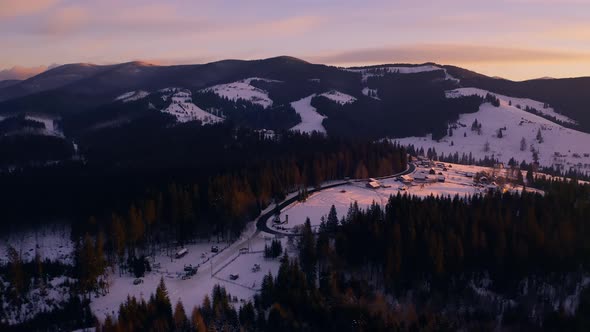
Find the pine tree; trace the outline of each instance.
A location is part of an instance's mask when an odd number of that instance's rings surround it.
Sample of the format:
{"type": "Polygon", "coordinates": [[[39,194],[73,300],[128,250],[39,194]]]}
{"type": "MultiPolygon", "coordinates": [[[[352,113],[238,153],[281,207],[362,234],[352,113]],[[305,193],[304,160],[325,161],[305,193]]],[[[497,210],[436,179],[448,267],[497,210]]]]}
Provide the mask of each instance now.
{"type": "Polygon", "coordinates": [[[204,320],[200,310],[198,309],[200,308],[194,307],[191,316],[191,324],[195,332],[206,332],[207,328],[204,320]]]}
{"type": "Polygon", "coordinates": [[[302,269],[305,273],[310,284],[315,284],[316,271],[316,264],[317,260],[316,253],[316,248],[314,235],[311,228],[311,224],[309,218],[307,218],[304,225],[302,235],[300,239],[299,246],[299,258],[302,269]]]}
{"type": "Polygon", "coordinates": [[[179,299],[175,307],[173,315],[175,331],[189,331],[189,324],[185,311],[184,307],[182,303],[179,299]]]}
{"type": "Polygon", "coordinates": [[[332,205],[329,212],[326,224],[327,231],[331,233],[335,233],[337,229],[338,225],[338,219],[337,212],[334,205],[332,205]]]}

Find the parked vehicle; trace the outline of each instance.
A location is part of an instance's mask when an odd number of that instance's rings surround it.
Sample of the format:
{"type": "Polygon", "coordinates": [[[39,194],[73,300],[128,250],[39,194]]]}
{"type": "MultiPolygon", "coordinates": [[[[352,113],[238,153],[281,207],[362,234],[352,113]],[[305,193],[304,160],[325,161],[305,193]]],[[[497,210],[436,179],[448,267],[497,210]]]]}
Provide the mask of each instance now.
{"type": "Polygon", "coordinates": [[[137,279],[134,279],[133,283],[134,285],[138,285],[143,283],[143,279],[139,278],[135,278],[137,279]]]}
{"type": "Polygon", "coordinates": [[[214,253],[218,253],[219,251],[219,247],[217,246],[212,246],[211,248],[211,252],[214,253]]]}
{"type": "Polygon", "coordinates": [[[178,259],[181,258],[188,254],[188,250],[185,248],[183,248],[178,251],[177,251],[175,256],[177,260],[178,259]]]}
{"type": "Polygon", "coordinates": [[[259,264],[254,264],[254,265],[251,270],[253,273],[258,272],[262,269],[261,268],[259,264]]]}
{"type": "Polygon", "coordinates": [[[230,280],[237,280],[239,278],[239,274],[230,274],[229,276],[230,280]]]}

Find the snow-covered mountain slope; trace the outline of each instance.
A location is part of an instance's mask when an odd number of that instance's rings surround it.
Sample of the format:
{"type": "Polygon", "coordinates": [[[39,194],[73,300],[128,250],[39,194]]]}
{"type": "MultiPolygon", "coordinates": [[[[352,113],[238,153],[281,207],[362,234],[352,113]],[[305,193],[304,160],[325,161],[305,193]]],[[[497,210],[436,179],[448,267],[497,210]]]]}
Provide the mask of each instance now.
{"type": "Polygon", "coordinates": [[[227,98],[234,101],[240,99],[249,101],[255,104],[259,104],[265,108],[267,108],[273,105],[273,101],[269,97],[267,91],[255,87],[251,85],[251,81],[263,81],[267,82],[280,83],[279,81],[255,77],[253,77],[230,83],[217,85],[201,90],[202,91],[207,92],[211,91],[221,97],[227,98]]]}
{"type": "Polygon", "coordinates": [[[551,107],[545,103],[525,98],[516,98],[502,95],[478,88],[461,88],[446,92],[447,98],[451,98],[475,95],[482,97],[484,97],[489,93],[494,95],[501,101],[507,104],[523,109],[527,107],[534,109],[538,112],[546,116],[553,117],[561,122],[572,124],[577,124],[577,122],[566,116],[558,113],[551,107]]]}
{"type": "Polygon", "coordinates": [[[350,103],[356,101],[356,98],[347,94],[340,92],[336,90],[332,90],[323,94],[319,95],[325,97],[337,103],[342,105],[350,103]]]}
{"type": "Polygon", "coordinates": [[[223,121],[223,118],[216,116],[201,109],[192,102],[192,94],[190,90],[179,88],[168,88],[159,91],[165,93],[162,97],[165,100],[171,99],[171,104],[166,108],[160,111],[176,116],[177,121],[182,123],[190,121],[199,120],[204,124],[211,124],[223,121]]]}
{"type": "Polygon", "coordinates": [[[139,91],[131,91],[123,94],[114,99],[116,100],[115,101],[129,102],[139,100],[144,98],[149,95],[149,92],[141,90],[137,90],[139,91]]]}
{"type": "Polygon", "coordinates": [[[318,113],[315,108],[311,105],[311,101],[315,94],[291,103],[291,105],[300,116],[302,121],[297,125],[291,128],[291,130],[303,132],[308,133],[315,131],[326,134],[326,131],[322,124],[322,122],[326,117],[318,113]]]}
{"type": "MultiPolygon", "coordinates": [[[[451,124],[452,136],[448,135],[438,141],[433,141],[430,135],[423,137],[411,137],[394,140],[404,145],[413,145],[417,148],[435,148],[438,154],[445,153],[472,154],[474,158],[479,159],[492,156],[504,162],[508,162],[512,158],[518,161],[534,162],[533,151],[536,151],[540,166],[551,166],[566,170],[574,168],[582,172],[590,172],[590,134],[585,133],[564,127],[542,117],[525,111],[516,107],[517,98],[506,98],[499,96],[501,106],[495,107],[488,103],[483,104],[477,113],[469,114],[461,114],[456,124],[451,124]],[[480,131],[470,129],[476,119],[481,126],[480,131]],[[540,143],[537,137],[539,131],[542,138],[540,143]]],[[[448,91],[448,97],[455,97],[473,92],[487,93],[487,91],[463,89],[448,91]]],[[[535,101],[519,100],[523,104],[538,105],[535,101]]]]}

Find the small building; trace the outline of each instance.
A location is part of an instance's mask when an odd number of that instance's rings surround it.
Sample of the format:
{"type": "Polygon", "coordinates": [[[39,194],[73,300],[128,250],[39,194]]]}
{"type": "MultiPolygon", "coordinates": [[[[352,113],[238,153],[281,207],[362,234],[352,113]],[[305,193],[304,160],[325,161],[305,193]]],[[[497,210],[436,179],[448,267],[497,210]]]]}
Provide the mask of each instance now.
{"type": "Polygon", "coordinates": [[[403,175],[399,178],[401,178],[401,182],[405,184],[410,184],[413,180],[414,182],[414,178],[408,175],[403,175]]]}
{"type": "Polygon", "coordinates": [[[382,186],[378,183],[380,182],[373,181],[369,181],[371,182],[368,182],[366,186],[369,188],[373,189],[377,189],[381,187],[382,186]]]}
{"type": "Polygon", "coordinates": [[[428,178],[428,176],[426,174],[422,173],[416,173],[413,178],[414,178],[415,181],[422,182],[426,181],[428,178]]]}

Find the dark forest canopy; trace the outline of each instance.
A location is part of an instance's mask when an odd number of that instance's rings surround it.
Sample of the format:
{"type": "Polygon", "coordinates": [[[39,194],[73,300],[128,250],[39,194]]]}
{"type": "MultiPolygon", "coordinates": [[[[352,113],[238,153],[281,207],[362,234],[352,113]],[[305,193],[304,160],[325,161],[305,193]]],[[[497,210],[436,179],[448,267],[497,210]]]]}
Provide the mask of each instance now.
{"type": "Polygon", "coordinates": [[[4,220],[18,219],[61,218],[87,219],[90,215],[109,215],[115,211],[126,211],[131,204],[147,196],[155,200],[157,193],[168,192],[170,185],[189,188],[198,187],[199,204],[204,212],[212,212],[209,195],[216,190],[226,196],[241,188],[247,193],[248,205],[234,217],[241,219],[247,218],[274,199],[279,199],[289,192],[296,191],[302,186],[316,186],[325,181],[353,177],[358,174],[364,177],[392,174],[405,169],[407,160],[403,149],[386,142],[371,143],[326,137],[321,135],[305,135],[289,132],[281,132],[273,139],[265,138],[261,132],[243,128],[239,129],[228,123],[205,127],[194,123],[168,128],[152,127],[146,122],[147,130],[114,130],[104,136],[91,138],[93,149],[85,151],[86,160],[82,162],[67,162],[52,166],[24,168],[11,173],[0,173],[0,180],[3,184],[0,197],[4,220]],[[29,208],[34,203],[35,209],[29,208]]]}

